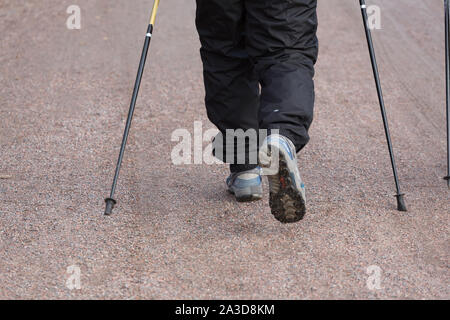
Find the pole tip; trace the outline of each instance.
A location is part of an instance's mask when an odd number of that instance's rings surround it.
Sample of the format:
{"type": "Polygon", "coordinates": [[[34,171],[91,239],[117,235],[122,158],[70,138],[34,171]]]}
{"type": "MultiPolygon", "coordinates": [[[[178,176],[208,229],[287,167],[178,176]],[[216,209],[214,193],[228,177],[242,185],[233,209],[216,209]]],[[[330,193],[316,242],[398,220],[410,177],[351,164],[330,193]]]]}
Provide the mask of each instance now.
{"type": "Polygon", "coordinates": [[[105,199],[106,206],[105,213],[103,213],[107,216],[111,215],[115,205],[116,205],[117,202],[113,199],[112,198],[109,198],[105,199]]]}
{"type": "Polygon", "coordinates": [[[396,195],[397,201],[398,211],[405,212],[407,211],[406,205],[404,199],[404,194],[398,194],[400,195],[396,195]]]}

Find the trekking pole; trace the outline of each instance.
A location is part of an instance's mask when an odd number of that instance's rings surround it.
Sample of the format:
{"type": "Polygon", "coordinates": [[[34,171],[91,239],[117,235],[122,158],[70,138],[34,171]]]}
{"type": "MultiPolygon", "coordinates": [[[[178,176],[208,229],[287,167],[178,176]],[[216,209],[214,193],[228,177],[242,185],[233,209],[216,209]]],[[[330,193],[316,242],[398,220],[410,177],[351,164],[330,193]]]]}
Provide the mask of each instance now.
{"type": "Polygon", "coordinates": [[[450,124],[449,126],[450,111],[449,106],[450,108],[450,50],[449,46],[450,46],[449,42],[450,30],[449,31],[450,25],[450,7],[449,0],[445,0],[445,48],[445,52],[446,58],[445,56],[446,70],[446,107],[447,119],[446,117],[447,125],[447,176],[443,178],[447,181],[448,188],[450,188],[450,124]]]}
{"type": "Polygon", "coordinates": [[[131,103],[127,119],[124,133],[122,143],[116,168],[113,182],[111,190],[110,197],[105,199],[106,204],[105,215],[111,215],[113,209],[117,202],[114,198],[114,196],[119,176],[121,166],[126,146],[131,125],[136,103],[142,78],[149,48],[153,31],[154,25],[156,19],[156,15],[159,5],[160,0],[155,0],[154,3],[149,25],[147,31],[144,45],[140,61],[139,67],[135,84],[132,96],[131,103]]]}
{"type": "Polygon", "coordinates": [[[395,160],[393,150],[386,111],[379,74],[373,43],[370,29],[368,23],[368,19],[367,8],[365,0],[360,0],[361,9],[369,51],[378,94],[379,101],[381,110],[386,137],[390,155],[391,163],[393,171],[396,187],[397,193],[395,196],[397,200],[398,211],[407,211],[404,199],[404,194],[401,193],[400,188],[395,160]]]}

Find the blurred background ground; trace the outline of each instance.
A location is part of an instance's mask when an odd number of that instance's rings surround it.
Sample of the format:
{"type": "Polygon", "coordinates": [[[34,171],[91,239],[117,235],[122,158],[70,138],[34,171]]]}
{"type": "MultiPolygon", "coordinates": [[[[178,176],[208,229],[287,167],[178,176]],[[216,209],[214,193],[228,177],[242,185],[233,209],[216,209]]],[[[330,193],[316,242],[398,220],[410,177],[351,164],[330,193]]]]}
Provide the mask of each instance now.
{"type": "Polygon", "coordinates": [[[309,211],[304,221],[293,225],[280,225],[270,214],[267,199],[255,204],[236,204],[224,188],[227,166],[188,165],[175,167],[170,161],[172,131],[180,127],[193,131],[193,121],[203,121],[205,128],[211,128],[204,111],[202,73],[194,22],[195,5],[193,0],[166,0],[162,2],[117,195],[120,201],[113,217],[103,218],[103,198],[108,194],[151,5],[151,0],[77,1],[82,11],[82,30],[66,29],[67,7],[74,1],[46,1],[2,0],[0,8],[0,298],[112,299],[181,298],[219,299],[404,298],[449,298],[449,192],[442,179],[446,173],[443,1],[370,0],[382,8],[382,29],[373,32],[401,179],[409,209],[407,214],[395,211],[394,186],[359,8],[354,0],[319,0],[321,50],[316,77],[317,104],[311,142],[300,156],[300,166],[308,189],[309,211]],[[81,271],[81,291],[66,288],[68,266],[77,265],[81,271]],[[367,267],[376,265],[380,270],[381,289],[369,290],[367,267]]]}

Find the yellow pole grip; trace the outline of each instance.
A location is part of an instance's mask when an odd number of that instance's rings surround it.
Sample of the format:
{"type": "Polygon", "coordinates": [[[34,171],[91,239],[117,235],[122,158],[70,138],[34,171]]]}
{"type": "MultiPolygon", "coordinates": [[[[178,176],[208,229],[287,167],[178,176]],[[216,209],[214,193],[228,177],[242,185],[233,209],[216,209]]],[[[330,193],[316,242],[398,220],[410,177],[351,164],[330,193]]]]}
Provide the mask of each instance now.
{"type": "Polygon", "coordinates": [[[155,0],[154,3],[152,12],[150,22],[151,25],[154,25],[155,24],[156,16],[158,9],[160,1],[161,0],[155,0]]]}

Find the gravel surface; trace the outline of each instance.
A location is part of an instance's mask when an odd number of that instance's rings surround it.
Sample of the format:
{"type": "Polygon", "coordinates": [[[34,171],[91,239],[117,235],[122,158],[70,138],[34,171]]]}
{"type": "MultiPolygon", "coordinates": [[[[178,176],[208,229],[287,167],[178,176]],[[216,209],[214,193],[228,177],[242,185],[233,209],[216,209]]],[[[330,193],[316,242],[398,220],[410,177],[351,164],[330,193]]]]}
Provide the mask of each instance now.
{"type": "Polygon", "coordinates": [[[300,155],[300,166],[309,192],[308,214],[300,224],[282,225],[271,216],[267,199],[256,204],[237,204],[225,189],[226,165],[172,165],[172,132],[181,127],[193,132],[194,121],[202,121],[204,129],[212,128],[205,115],[199,45],[194,25],[195,4],[193,0],[164,0],[161,6],[117,194],[119,204],[111,218],[102,216],[112,177],[152,1],[99,1],[77,0],[82,12],[82,30],[67,30],[66,25],[68,1],[1,0],[0,13],[0,298],[5,299],[117,299],[199,298],[204,299],[320,299],[326,298],[375,299],[382,298],[449,299],[449,192],[442,178],[446,171],[443,7],[441,0],[374,0],[382,9],[382,29],[373,32],[401,180],[409,210],[406,214],[396,211],[392,175],[359,8],[354,0],[319,1],[321,51],[316,74],[317,105],[311,143],[300,155]],[[71,290],[66,287],[69,265],[81,268],[81,290],[71,290]],[[370,268],[379,271],[380,288],[367,286],[370,268]]]}

